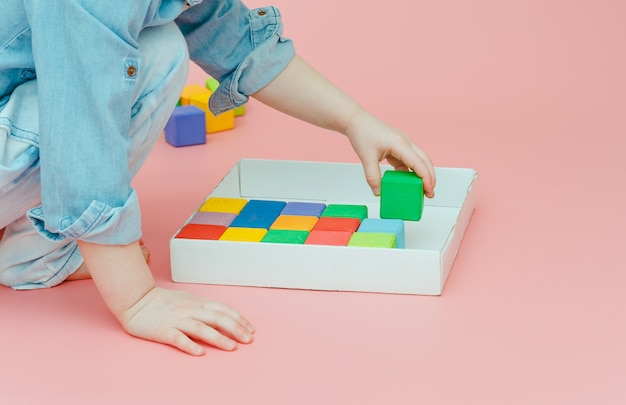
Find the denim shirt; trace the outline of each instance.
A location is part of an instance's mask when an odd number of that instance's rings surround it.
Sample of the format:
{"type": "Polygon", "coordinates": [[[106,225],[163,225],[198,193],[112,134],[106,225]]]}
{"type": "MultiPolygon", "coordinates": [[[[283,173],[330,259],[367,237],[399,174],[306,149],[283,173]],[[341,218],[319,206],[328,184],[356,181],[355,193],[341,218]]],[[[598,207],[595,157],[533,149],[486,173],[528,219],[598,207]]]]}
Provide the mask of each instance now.
{"type": "Polygon", "coordinates": [[[63,0],[0,0],[0,110],[15,88],[26,81],[37,78],[39,105],[39,135],[15,132],[23,140],[39,147],[42,205],[31,209],[28,214],[40,233],[52,240],[76,239],[105,244],[127,244],[139,238],[141,226],[138,199],[132,188],[128,165],[130,117],[137,79],[141,72],[141,58],[137,48],[137,39],[143,28],[176,22],[188,43],[190,59],[222,83],[209,102],[211,110],[217,114],[241,105],[254,93],[266,85],[284,68],[294,55],[292,42],[282,37],[282,23],[278,9],[267,7],[261,12],[251,11],[238,0],[63,0]],[[129,75],[129,66],[136,67],[136,71],[129,75]]]}

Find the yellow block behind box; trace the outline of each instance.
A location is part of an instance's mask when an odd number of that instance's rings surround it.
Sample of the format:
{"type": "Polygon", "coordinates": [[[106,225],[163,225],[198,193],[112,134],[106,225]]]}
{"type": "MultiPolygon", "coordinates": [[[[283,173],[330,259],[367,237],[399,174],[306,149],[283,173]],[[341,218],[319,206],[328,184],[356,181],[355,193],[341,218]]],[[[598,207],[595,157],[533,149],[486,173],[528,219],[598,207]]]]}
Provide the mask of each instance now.
{"type": "Polygon", "coordinates": [[[206,124],[206,130],[207,134],[228,130],[234,128],[234,111],[228,111],[218,115],[218,116],[213,115],[208,106],[209,99],[211,94],[210,90],[205,89],[204,93],[193,94],[190,98],[190,105],[193,105],[201,109],[205,112],[206,124]]]}
{"type": "Polygon", "coordinates": [[[190,98],[195,95],[206,93],[211,94],[209,90],[202,86],[195,84],[190,85],[186,85],[183,89],[181,93],[180,100],[180,106],[190,105],[190,98]]]}

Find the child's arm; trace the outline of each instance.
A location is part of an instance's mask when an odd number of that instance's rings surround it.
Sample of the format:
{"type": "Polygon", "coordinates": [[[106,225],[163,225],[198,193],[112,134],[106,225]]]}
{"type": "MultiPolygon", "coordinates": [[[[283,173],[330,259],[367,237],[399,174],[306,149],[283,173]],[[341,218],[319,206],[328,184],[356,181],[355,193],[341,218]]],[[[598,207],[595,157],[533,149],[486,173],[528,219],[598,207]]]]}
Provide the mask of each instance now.
{"type": "Polygon", "coordinates": [[[296,55],[281,73],[265,87],[252,96],[258,100],[280,111],[318,126],[339,132],[347,136],[363,165],[367,182],[377,196],[380,192],[381,175],[379,165],[384,158],[397,169],[404,170],[408,168],[416,172],[423,180],[425,194],[429,197],[434,197],[435,178],[434,169],[428,156],[419,148],[412,141],[407,135],[390,126],[368,113],[352,98],[335,86],[298,56],[296,55]]]}
{"type": "MultiPolygon", "coordinates": [[[[203,347],[191,339],[204,342],[225,350],[234,350],[236,342],[249,343],[254,329],[247,320],[231,307],[180,291],[162,289],[155,286],[154,281],[137,242],[124,246],[100,245],[78,241],[81,252],[97,287],[106,303],[128,333],[141,338],[171,345],[189,354],[200,355],[204,352],[203,347]]],[[[398,169],[412,169],[423,178],[425,194],[432,197],[435,183],[434,170],[428,157],[404,134],[372,116],[347,95],[332,84],[301,59],[296,56],[282,72],[269,84],[253,96],[257,99],[285,113],[327,129],[334,130],[347,135],[363,164],[367,180],[376,195],[380,190],[380,175],[379,162],[384,159],[398,169]]]]}
{"type": "Polygon", "coordinates": [[[107,305],[128,333],[141,338],[171,345],[192,355],[203,355],[204,348],[190,338],[210,344],[224,350],[233,350],[237,347],[235,342],[250,343],[255,329],[246,319],[230,306],[205,299],[182,291],[168,290],[156,287],[150,270],[145,261],[138,242],[124,246],[100,245],[79,241],[79,247],[96,286],[107,305]]]}

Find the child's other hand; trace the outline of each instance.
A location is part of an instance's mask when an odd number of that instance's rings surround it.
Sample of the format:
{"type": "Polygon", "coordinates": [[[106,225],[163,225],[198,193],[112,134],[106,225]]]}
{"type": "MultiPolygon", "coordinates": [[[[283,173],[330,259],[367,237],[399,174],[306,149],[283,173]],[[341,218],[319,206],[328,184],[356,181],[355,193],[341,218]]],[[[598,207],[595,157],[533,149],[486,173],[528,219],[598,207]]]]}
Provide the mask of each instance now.
{"type": "Polygon", "coordinates": [[[423,181],[425,195],[430,198],[434,197],[434,191],[436,180],[433,166],[428,156],[405,134],[361,109],[354,117],[346,131],[348,137],[355,151],[363,164],[366,180],[375,195],[380,195],[381,175],[379,163],[385,160],[397,170],[413,170],[423,181]]]}
{"type": "Polygon", "coordinates": [[[245,343],[251,343],[255,327],[230,306],[199,297],[183,291],[169,290],[155,287],[123,314],[119,318],[125,330],[131,335],[145,339],[173,346],[189,354],[198,356],[203,355],[205,351],[204,347],[195,341],[203,342],[226,351],[236,350],[236,342],[245,343]]]}

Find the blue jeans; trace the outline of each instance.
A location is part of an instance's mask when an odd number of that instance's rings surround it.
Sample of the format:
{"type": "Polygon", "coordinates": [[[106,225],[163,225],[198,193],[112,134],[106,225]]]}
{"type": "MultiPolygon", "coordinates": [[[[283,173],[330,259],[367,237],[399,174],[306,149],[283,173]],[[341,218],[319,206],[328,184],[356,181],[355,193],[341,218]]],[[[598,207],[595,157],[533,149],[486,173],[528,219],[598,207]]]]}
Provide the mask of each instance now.
{"type": "MultiPolygon", "coordinates": [[[[75,240],[67,238],[56,242],[42,236],[25,215],[28,210],[41,204],[38,141],[39,124],[38,110],[37,79],[33,79],[15,88],[8,103],[0,109],[0,229],[6,228],[0,244],[0,283],[16,289],[32,289],[56,286],[79,268],[83,261],[75,240]],[[20,137],[24,133],[28,133],[29,137],[20,137]]],[[[139,51],[142,57],[144,69],[137,97],[129,114],[131,118],[130,136],[132,145],[128,163],[132,176],[136,174],[161,134],[164,127],[175,106],[186,80],[188,71],[188,58],[186,42],[175,23],[144,29],[139,37],[139,51]]],[[[72,125],[70,116],[67,125],[72,125]]]]}

